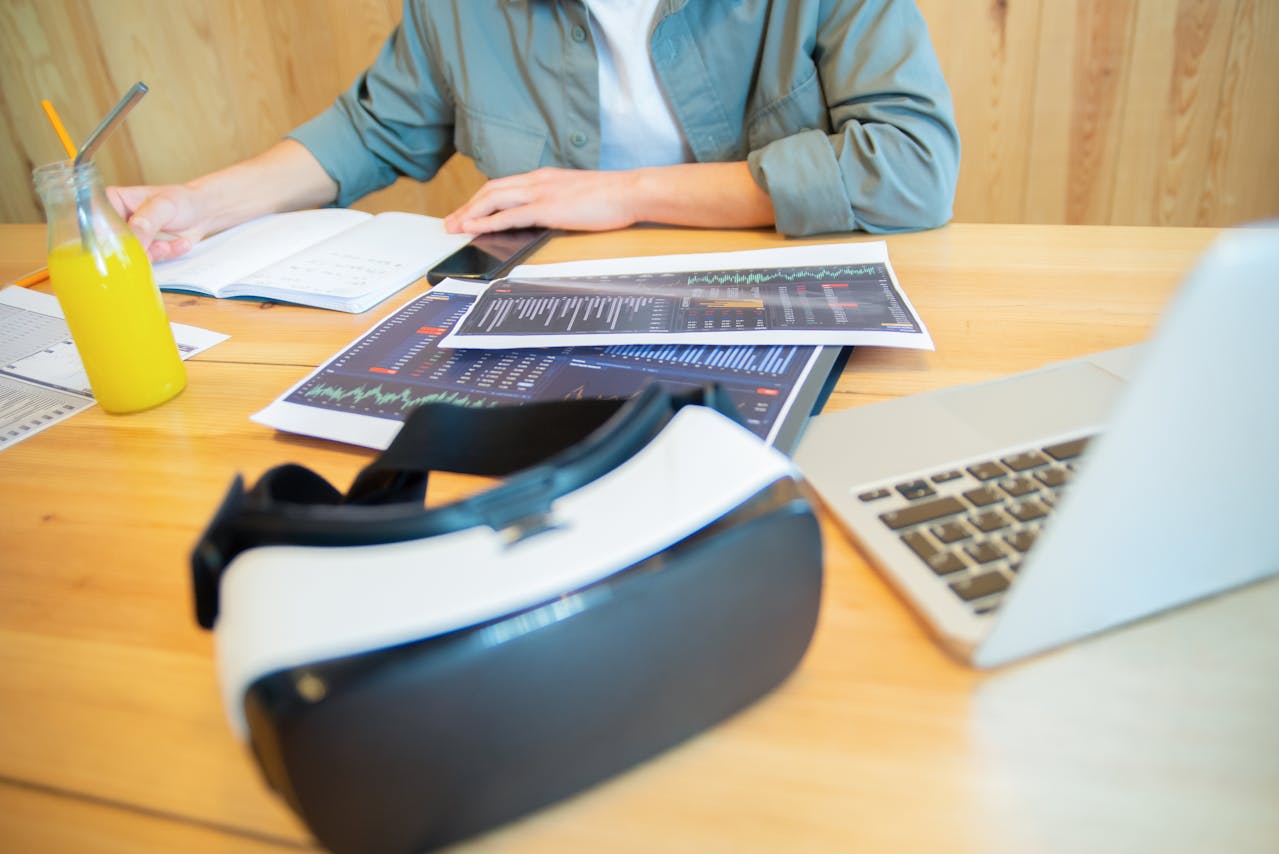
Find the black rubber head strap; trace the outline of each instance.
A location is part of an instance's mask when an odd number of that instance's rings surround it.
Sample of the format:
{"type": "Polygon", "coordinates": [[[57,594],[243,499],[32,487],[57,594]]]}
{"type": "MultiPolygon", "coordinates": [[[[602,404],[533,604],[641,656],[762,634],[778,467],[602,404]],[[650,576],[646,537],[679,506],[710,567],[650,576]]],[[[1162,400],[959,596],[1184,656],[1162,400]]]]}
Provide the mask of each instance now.
{"type": "Polygon", "coordinates": [[[590,435],[621,409],[623,400],[580,400],[483,409],[443,404],[424,405],[412,413],[387,449],[357,475],[345,498],[348,503],[367,504],[424,500],[429,471],[438,471],[489,476],[505,476],[545,460],[590,435]]]}

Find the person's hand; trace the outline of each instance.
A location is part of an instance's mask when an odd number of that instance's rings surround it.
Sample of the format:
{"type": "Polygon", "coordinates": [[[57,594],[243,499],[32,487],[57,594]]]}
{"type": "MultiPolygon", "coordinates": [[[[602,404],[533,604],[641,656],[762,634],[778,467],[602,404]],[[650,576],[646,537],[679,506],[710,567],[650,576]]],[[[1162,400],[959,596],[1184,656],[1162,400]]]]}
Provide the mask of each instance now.
{"type": "Polygon", "coordinates": [[[197,193],[186,185],[107,187],[107,195],[110,203],[125,220],[143,245],[152,261],[164,261],[184,254],[210,231],[210,226],[198,203],[197,193]]]}
{"type": "Polygon", "coordinates": [[[530,172],[487,181],[472,198],[445,218],[446,229],[453,233],[480,234],[514,228],[538,226],[570,230],[596,231],[623,228],[636,222],[633,205],[635,173],[627,171],[592,171],[546,167],[530,172]]]}
{"type": "Polygon", "coordinates": [[[482,234],[506,229],[536,226],[568,230],[595,231],[624,228],[638,222],[710,228],[740,228],[773,225],[775,218],[771,198],[754,180],[746,161],[695,163],[614,171],[595,171],[548,168],[489,181],[467,202],[445,218],[445,228],[452,233],[482,234]]]}

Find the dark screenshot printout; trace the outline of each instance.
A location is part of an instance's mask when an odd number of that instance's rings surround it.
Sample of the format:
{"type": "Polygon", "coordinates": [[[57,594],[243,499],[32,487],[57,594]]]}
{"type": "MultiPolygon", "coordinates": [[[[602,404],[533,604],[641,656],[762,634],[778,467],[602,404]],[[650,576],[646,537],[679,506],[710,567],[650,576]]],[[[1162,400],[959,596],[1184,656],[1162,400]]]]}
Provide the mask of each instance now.
{"type": "MultiPolygon", "coordinates": [[[[719,381],[736,404],[739,418],[753,433],[784,448],[819,398],[840,349],[791,346],[635,345],[512,350],[440,349],[438,342],[473,303],[473,294],[452,292],[441,286],[392,314],[278,400],[262,416],[280,405],[356,415],[399,424],[411,409],[423,403],[440,402],[479,407],[580,398],[627,399],[655,380],[682,389],[719,381]]],[[[292,420],[279,423],[269,416],[257,419],[287,431],[292,420]]],[[[363,445],[356,431],[348,435],[326,436],[363,445]]]]}
{"type": "Polygon", "coordinates": [[[606,346],[618,344],[739,344],[868,345],[931,349],[931,338],[900,287],[884,254],[883,260],[842,263],[838,261],[786,266],[642,271],[621,273],[580,270],[570,273],[559,266],[525,268],[490,284],[442,343],[443,348],[462,347],[507,348],[554,346],[606,346]]]}

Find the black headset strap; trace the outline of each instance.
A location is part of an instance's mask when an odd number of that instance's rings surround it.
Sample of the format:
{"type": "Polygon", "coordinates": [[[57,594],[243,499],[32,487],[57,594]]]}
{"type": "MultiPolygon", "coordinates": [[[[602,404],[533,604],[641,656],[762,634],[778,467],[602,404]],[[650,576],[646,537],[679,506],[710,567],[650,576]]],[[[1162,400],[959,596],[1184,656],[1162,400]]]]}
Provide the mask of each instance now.
{"type": "Polygon", "coordinates": [[[448,404],[430,404],[414,409],[388,448],[357,475],[344,500],[350,504],[422,503],[430,471],[492,476],[505,476],[544,461],[589,436],[622,408],[625,401],[591,399],[491,408],[470,408],[448,404]]]}

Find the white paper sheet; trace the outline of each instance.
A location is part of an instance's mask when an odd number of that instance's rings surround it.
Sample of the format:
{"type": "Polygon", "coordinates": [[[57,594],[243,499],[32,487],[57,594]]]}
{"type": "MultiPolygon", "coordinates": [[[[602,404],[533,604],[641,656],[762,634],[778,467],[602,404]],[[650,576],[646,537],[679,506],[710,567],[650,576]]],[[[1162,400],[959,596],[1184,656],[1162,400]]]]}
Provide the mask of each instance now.
{"type": "MultiPolygon", "coordinates": [[[[56,299],[51,295],[18,287],[0,288],[0,451],[5,449],[95,404],[88,380],[56,299]]],[[[184,360],[226,340],[229,336],[189,325],[172,323],[180,355],[184,360]]]]}

